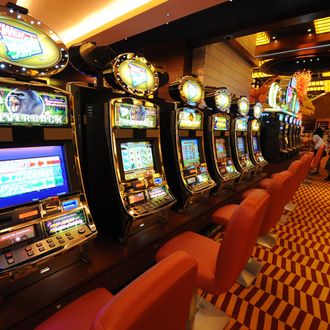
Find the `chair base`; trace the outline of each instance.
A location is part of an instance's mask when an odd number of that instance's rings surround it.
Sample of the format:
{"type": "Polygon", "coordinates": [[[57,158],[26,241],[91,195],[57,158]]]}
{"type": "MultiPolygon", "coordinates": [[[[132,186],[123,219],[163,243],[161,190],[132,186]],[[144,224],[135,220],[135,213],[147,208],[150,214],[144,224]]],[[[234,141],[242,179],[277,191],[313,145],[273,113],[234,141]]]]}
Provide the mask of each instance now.
{"type": "Polygon", "coordinates": [[[293,212],[296,206],[297,205],[292,202],[290,202],[286,204],[284,208],[286,211],[293,212]]]}
{"type": "Polygon", "coordinates": [[[274,247],[276,243],[276,240],[278,237],[279,236],[274,233],[270,232],[265,235],[257,239],[257,244],[259,244],[267,248],[271,248],[270,249],[274,247]]]}
{"type": "Polygon", "coordinates": [[[282,214],[282,215],[279,221],[278,220],[278,224],[284,225],[288,220],[289,219],[289,215],[287,214],[282,214]]]}
{"type": "Polygon", "coordinates": [[[237,280],[237,282],[241,285],[245,287],[249,287],[253,282],[256,278],[264,264],[265,263],[260,262],[256,259],[254,258],[250,258],[248,262],[245,266],[245,267],[239,276],[237,280]]]}
{"type": "Polygon", "coordinates": [[[188,328],[188,330],[202,330],[206,329],[211,330],[221,330],[225,328],[230,319],[224,312],[214,306],[214,305],[202,298],[197,306],[197,310],[193,324],[191,328],[188,328]]]}

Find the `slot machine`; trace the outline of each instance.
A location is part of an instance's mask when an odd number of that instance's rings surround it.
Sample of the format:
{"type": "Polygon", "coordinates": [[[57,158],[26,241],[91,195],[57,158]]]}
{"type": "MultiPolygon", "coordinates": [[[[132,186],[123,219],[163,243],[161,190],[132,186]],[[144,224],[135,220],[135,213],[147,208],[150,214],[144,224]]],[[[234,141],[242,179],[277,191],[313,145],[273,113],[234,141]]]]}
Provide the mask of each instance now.
{"type": "Polygon", "coordinates": [[[159,86],[159,78],[158,73],[154,66],[143,57],[133,53],[124,53],[112,59],[103,73],[105,80],[114,88],[90,88],[73,84],[69,86],[75,97],[80,100],[77,104],[77,119],[82,133],[79,143],[84,150],[84,160],[83,169],[87,193],[92,213],[99,229],[125,244],[131,236],[156,223],[166,222],[169,209],[176,201],[168,185],[163,166],[162,154],[160,144],[160,108],[156,103],[155,94],[159,86]]]}
{"type": "Polygon", "coordinates": [[[177,103],[162,109],[161,114],[161,123],[162,145],[165,169],[170,183],[171,188],[178,200],[176,206],[179,211],[184,212],[191,206],[196,203],[204,201],[208,198],[211,190],[215,187],[215,183],[212,179],[209,173],[204,150],[204,141],[203,126],[204,114],[198,107],[203,98],[204,90],[199,80],[192,76],[185,76],[169,84],[169,94],[177,103]]]}
{"type": "Polygon", "coordinates": [[[250,119],[248,122],[248,143],[250,158],[252,162],[256,168],[255,173],[261,173],[263,168],[269,163],[264,159],[261,151],[260,136],[260,118],[263,108],[261,103],[257,102],[252,108],[250,112],[250,119]]]}
{"type": "Polygon", "coordinates": [[[79,160],[77,156],[76,133],[75,126],[72,120],[72,97],[68,92],[46,84],[39,77],[49,76],[63,70],[68,63],[67,50],[56,34],[49,35],[50,28],[30,16],[19,11],[20,7],[10,8],[0,7],[1,44],[0,57],[1,65],[0,94],[0,294],[3,298],[81,259],[88,262],[88,248],[97,231],[88,206],[81,176],[79,160]],[[11,75],[9,80],[3,75],[11,75]]]}
{"type": "Polygon", "coordinates": [[[228,188],[233,186],[235,182],[240,176],[240,172],[237,171],[234,165],[231,147],[231,142],[230,127],[231,119],[229,113],[231,102],[231,98],[230,94],[226,88],[206,88],[205,101],[210,110],[206,112],[206,119],[204,123],[205,146],[205,150],[208,168],[212,178],[214,179],[217,184],[213,191],[216,193],[220,193],[222,188],[228,188]]]}
{"type": "Polygon", "coordinates": [[[250,158],[248,146],[248,117],[247,117],[249,110],[249,101],[247,97],[243,96],[233,101],[231,106],[232,118],[231,130],[232,138],[232,149],[234,156],[234,162],[237,169],[241,174],[241,180],[247,179],[253,174],[256,169],[252,162],[250,158]]]}

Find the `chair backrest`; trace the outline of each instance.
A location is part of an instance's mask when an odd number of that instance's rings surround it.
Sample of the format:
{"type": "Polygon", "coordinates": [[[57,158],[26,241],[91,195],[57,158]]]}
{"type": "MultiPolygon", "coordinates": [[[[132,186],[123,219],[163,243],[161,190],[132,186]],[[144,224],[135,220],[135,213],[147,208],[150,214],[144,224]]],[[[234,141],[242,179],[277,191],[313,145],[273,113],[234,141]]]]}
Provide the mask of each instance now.
{"type": "Polygon", "coordinates": [[[310,152],[305,154],[299,159],[303,162],[304,166],[302,173],[301,183],[302,182],[306,179],[306,178],[308,174],[309,170],[311,166],[311,164],[313,157],[314,156],[312,152],[310,152]]]}
{"type": "Polygon", "coordinates": [[[288,169],[293,175],[291,182],[288,188],[288,202],[292,199],[295,193],[299,187],[300,186],[303,175],[304,169],[304,162],[300,160],[294,160],[290,165],[288,169]]]}
{"type": "Polygon", "coordinates": [[[267,189],[270,196],[270,201],[263,221],[261,227],[260,231],[259,236],[262,236],[268,233],[270,229],[274,227],[279,220],[283,212],[285,204],[287,203],[288,196],[287,191],[293,176],[291,172],[286,170],[281,172],[273,178],[267,189]]]}
{"type": "Polygon", "coordinates": [[[135,330],[174,329],[176,330],[185,329],[197,275],[197,263],[183,251],[179,251],[162,260],[139,277],[122,290],[116,295],[100,310],[92,327],[95,330],[135,330]]]}
{"type": "Polygon", "coordinates": [[[312,161],[311,168],[312,169],[316,169],[318,166],[321,160],[323,154],[324,148],[325,150],[325,145],[323,145],[319,147],[312,161]]]}
{"type": "Polygon", "coordinates": [[[262,223],[270,200],[269,195],[264,189],[254,189],[238,206],[235,210],[224,234],[219,251],[217,260],[215,276],[216,276],[218,285],[219,285],[218,292],[224,292],[231,288],[251,256],[260,230],[260,227],[262,223]]]}

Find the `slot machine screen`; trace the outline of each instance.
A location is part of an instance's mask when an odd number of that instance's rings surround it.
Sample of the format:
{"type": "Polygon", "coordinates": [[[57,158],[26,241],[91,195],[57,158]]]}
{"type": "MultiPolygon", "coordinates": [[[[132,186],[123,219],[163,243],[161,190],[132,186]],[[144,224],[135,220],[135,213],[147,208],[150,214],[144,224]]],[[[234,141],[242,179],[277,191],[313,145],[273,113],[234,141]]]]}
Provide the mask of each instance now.
{"type": "Polygon", "coordinates": [[[241,155],[242,155],[246,153],[245,151],[245,147],[244,140],[242,137],[237,137],[237,148],[240,156],[241,155]]]}
{"type": "Polygon", "coordinates": [[[179,130],[180,129],[201,129],[202,127],[202,114],[193,109],[187,108],[185,108],[179,112],[178,123],[179,130]]]}
{"type": "Polygon", "coordinates": [[[236,130],[239,131],[247,131],[247,120],[242,118],[243,119],[236,119],[236,130]]]}
{"type": "Polygon", "coordinates": [[[132,104],[117,102],[115,102],[115,126],[123,128],[157,128],[157,111],[155,107],[149,106],[145,106],[141,104],[132,104]]]}
{"type": "Polygon", "coordinates": [[[255,135],[253,138],[253,148],[254,152],[259,151],[258,143],[257,138],[255,135]]]}
{"type": "Polygon", "coordinates": [[[220,130],[225,131],[229,130],[229,119],[225,117],[219,116],[214,116],[214,125],[213,129],[216,130],[220,130]]]}
{"type": "Polygon", "coordinates": [[[182,139],[181,142],[182,158],[184,167],[189,167],[200,164],[199,143],[198,139],[182,139]]]}
{"type": "Polygon", "coordinates": [[[129,142],[128,141],[120,143],[120,147],[122,164],[124,180],[128,181],[147,176],[153,175],[155,172],[155,167],[153,153],[153,145],[151,141],[145,141],[129,142]]]}
{"type": "Polygon", "coordinates": [[[29,89],[19,88],[12,88],[0,86],[0,125],[21,126],[59,126],[70,125],[69,120],[69,114],[68,99],[66,95],[51,93],[29,89]]]}
{"type": "Polygon", "coordinates": [[[40,147],[30,147],[8,148],[0,149],[0,204],[3,208],[21,204],[59,195],[65,194],[69,192],[69,186],[65,161],[63,146],[42,146],[40,147]]]}
{"type": "Polygon", "coordinates": [[[217,159],[219,160],[227,157],[226,143],[225,139],[221,138],[220,139],[216,139],[215,144],[216,142],[216,151],[217,159]]]}

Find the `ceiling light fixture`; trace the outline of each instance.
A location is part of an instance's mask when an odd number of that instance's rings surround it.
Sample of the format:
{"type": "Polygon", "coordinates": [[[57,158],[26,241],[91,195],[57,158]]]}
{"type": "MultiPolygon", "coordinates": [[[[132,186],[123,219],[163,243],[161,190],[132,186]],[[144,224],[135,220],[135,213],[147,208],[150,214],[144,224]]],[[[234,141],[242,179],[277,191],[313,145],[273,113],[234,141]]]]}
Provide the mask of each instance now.
{"type": "Polygon", "coordinates": [[[276,36],[273,36],[272,38],[273,40],[276,39],[276,36]]]}
{"type": "Polygon", "coordinates": [[[306,31],[311,32],[312,29],[310,28],[306,31]]]}
{"type": "Polygon", "coordinates": [[[270,39],[268,33],[264,31],[262,32],[258,32],[256,38],[256,46],[258,46],[268,44],[270,43],[270,39]]]}
{"type": "Polygon", "coordinates": [[[314,25],[316,34],[326,33],[330,32],[330,17],[327,17],[323,18],[314,20],[314,25]]]}

